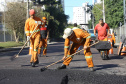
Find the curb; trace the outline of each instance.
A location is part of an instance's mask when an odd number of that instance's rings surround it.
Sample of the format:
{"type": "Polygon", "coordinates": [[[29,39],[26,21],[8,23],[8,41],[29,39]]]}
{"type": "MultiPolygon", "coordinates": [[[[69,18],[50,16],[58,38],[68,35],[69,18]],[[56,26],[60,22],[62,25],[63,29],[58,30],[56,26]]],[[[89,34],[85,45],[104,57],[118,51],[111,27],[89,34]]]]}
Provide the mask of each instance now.
{"type": "MultiPolygon", "coordinates": [[[[23,47],[22,46],[18,47],[16,47],[6,48],[0,49],[0,52],[5,52],[10,51],[19,50],[23,47]]],[[[48,42],[48,44],[54,44],[58,42],[56,42],[48,42]]],[[[27,47],[24,47],[25,48],[29,48],[29,46],[25,46],[27,47]]]]}
{"type": "MultiPolygon", "coordinates": [[[[10,51],[19,50],[23,47],[14,47],[10,48],[6,48],[0,49],[0,52],[5,52],[10,51]]],[[[28,48],[30,47],[26,47],[24,48],[28,48]]]]}

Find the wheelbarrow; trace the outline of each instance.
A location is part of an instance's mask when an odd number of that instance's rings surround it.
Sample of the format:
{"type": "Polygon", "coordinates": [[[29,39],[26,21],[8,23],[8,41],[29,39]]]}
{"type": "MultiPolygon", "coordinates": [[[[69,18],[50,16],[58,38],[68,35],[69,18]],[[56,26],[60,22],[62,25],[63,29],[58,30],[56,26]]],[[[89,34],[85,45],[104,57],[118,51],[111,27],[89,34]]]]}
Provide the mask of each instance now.
{"type": "Polygon", "coordinates": [[[107,60],[108,59],[108,55],[107,50],[108,52],[111,48],[111,43],[108,41],[99,41],[99,43],[95,45],[95,47],[100,53],[100,57],[101,55],[102,60],[107,60]]]}

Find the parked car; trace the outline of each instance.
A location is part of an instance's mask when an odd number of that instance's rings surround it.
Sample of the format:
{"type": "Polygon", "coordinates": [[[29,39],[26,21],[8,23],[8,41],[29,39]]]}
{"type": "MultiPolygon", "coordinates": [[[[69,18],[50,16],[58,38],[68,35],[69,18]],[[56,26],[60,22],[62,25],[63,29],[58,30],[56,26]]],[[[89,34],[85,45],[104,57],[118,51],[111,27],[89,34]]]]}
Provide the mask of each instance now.
{"type": "Polygon", "coordinates": [[[94,33],[94,29],[90,29],[86,30],[89,31],[87,32],[91,34],[91,40],[89,41],[94,42],[96,42],[94,41],[98,38],[96,37],[97,36],[97,32],[96,30],[96,35],[95,37],[94,33]]]}

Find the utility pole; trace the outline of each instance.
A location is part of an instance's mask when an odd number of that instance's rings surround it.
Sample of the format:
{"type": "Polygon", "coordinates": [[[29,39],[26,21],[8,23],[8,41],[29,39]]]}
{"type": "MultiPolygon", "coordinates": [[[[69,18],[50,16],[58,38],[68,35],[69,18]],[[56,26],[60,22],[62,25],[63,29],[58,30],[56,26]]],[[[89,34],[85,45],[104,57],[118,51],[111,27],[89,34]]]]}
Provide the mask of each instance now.
{"type": "Polygon", "coordinates": [[[93,30],[94,28],[94,14],[92,12],[92,20],[93,30]]]}
{"type": "Polygon", "coordinates": [[[92,1],[93,6],[95,2],[94,0],[93,0],[92,1]]]}
{"type": "Polygon", "coordinates": [[[126,20],[125,16],[126,18],[125,11],[126,13],[125,6],[125,0],[123,0],[124,12],[124,26],[125,24],[125,18],[126,20]]]}
{"type": "Polygon", "coordinates": [[[120,21],[120,38],[121,36],[121,27],[122,23],[120,21]]]}
{"type": "Polygon", "coordinates": [[[93,7],[95,3],[95,2],[96,1],[92,0],[93,4],[92,2],[93,5],[91,10],[92,16],[92,24],[94,30],[94,14],[92,12],[93,7]]]}
{"type": "Polygon", "coordinates": [[[105,23],[105,11],[104,4],[104,0],[103,1],[103,20],[105,23]]]}
{"type": "Polygon", "coordinates": [[[86,8],[84,6],[84,24],[86,24],[86,8]]]}
{"type": "MultiPolygon", "coordinates": [[[[27,16],[26,17],[27,20],[29,18],[29,0],[27,0],[27,16]]],[[[30,45],[30,42],[27,43],[27,46],[29,46],[30,45]]],[[[25,29],[24,29],[24,37],[25,37],[25,29]]],[[[25,41],[26,41],[26,38],[25,38],[25,41]]],[[[24,27],[24,28],[26,28],[24,27]]],[[[28,38],[27,38],[28,39],[28,38]]]]}
{"type": "Polygon", "coordinates": [[[4,42],[6,42],[6,37],[5,26],[5,9],[6,5],[5,7],[6,0],[5,0],[4,7],[4,42]]]}
{"type": "Polygon", "coordinates": [[[29,0],[27,0],[27,14],[26,18],[29,18],[29,0]]]}

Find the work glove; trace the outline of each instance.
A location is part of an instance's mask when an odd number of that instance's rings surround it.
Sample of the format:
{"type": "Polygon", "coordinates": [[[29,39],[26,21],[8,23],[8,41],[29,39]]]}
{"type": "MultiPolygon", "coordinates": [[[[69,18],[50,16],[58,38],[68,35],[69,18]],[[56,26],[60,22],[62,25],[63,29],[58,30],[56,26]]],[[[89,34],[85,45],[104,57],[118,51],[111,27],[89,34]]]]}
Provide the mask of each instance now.
{"type": "Polygon", "coordinates": [[[27,36],[27,42],[30,38],[30,36],[27,36]]]}
{"type": "Polygon", "coordinates": [[[84,46],[84,50],[88,49],[87,48],[87,46],[84,46]]]}
{"type": "Polygon", "coordinates": [[[62,59],[62,60],[66,60],[67,58],[65,55],[62,59]]]}

